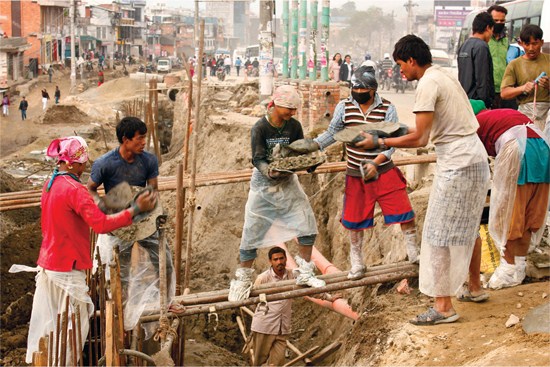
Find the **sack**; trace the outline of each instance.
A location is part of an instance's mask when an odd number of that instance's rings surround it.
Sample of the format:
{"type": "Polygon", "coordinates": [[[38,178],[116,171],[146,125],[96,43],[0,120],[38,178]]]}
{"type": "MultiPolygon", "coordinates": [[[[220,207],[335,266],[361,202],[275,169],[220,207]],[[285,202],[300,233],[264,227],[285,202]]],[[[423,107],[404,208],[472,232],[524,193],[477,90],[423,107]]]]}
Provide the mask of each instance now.
{"type": "Polygon", "coordinates": [[[500,263],[500,255],[498,250],[496,246],[489,233],[488,227],[487,223],[480,226],[480,236],[482,241],[481,260],[480,272],[489,274],[493,273],[500,263]]]}

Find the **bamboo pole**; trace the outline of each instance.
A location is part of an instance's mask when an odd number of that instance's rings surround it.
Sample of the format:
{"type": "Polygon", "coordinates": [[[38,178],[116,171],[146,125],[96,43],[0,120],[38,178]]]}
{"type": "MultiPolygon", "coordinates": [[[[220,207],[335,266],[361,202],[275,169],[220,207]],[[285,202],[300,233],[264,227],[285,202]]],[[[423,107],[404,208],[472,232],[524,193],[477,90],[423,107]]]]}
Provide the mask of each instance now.
{"type": "Polygon", "coordinates": [[[53,331],[50,331],[49,336],[48,345],[49,343],[48,352],[48,366],[52,366],[53,364],[54,342],[54,337],[53,331]]]}
{"type": "Polygon", "coordinates": [[[66,296],[65,301],[65,309],[62,314],[61,321],[61,343],[60,350],[61,354],[60,363],[61,367],[66,365],[67,339],[68,325],[69,301],[69,296],[66,296]]]}
{"type": "MultiPolygon", "coordinates": [[[[195,187],[203,187],[224,184],[228,184],[249,181],[252,174],[252,169],[246,169],[237,171],[208,173],[195,175],[195,187]]],[[[41,190],[31,190],[34,201],[22,204],[17,204],[18,196],[4,196],[7,194],[0,194],[0,212],[38,206],[40,205],[41,190]]],[[[402,157],[393,159],[395,166],[401,166],[416,164],[427,164],[436,162],[436,158],[435,154],[430,154],[418,156],[402,157]]],[[[344,172],[346,169],[346,162],[331,162],[320,165],[313,174],[323,174],[344,172]]],[[[177,187],[177,181],[175,176],[159,177],[159,191],[164,191],[175,190],[177,187]]],[[[191,185],[191,176],[184,173],[183,188],[189,188],[191,185]]],[[[305,171],[296,172],[297,176],[308,175],[305,171]]],[[[31,195],[28,191],[24,191],[22,195],[31,195]]]]}
{"type": "Polygon", "coordinates": [[[319,346],[314,346],[302,354],[297,356],[285,364],[284,363],[283,367],[287,367],[290,366],[298,361],[302,359],[304,359],[311,355],[317,350],[319,349],[319,346]]]}
{"type": "Polygon", "coordinates": [[[83,349],[82,332],[81,318],[80,309],[80,305],[76,305],[76,319],[77,341],[77,350],[78,356],[79,366],[83,367],[83,357],[82,353],[83,349]]]}
{"type": "MultiPolygon", "coordinates": [[[[110,265],[110,273],[111,281],[110,283],[111,287],[112,299],[114,303],[114,312],[115,328],[116,330],[115,335],[116,351],[120,348],[124,348],[124,321],[123,316],[122,293],[122,287],[120,275],[119,248],[116,245],[113,249],[114,255],[113,261],[110,265]]],[[[125,365],[125,356],[118,357],[120,358],[120,365],[125,365]]]]}
{"type": "Polygon", "coordinates": [[[185,195],[183,187],[183,164],[180,162],[177,166],[177,171],[176,175],[177,179],[176,186],[176,210],[175,217],[176,227],[175,234],[174,255],[175,259],[174,263],[174,267],[176,282],[176,287],[175,294],[176,296],[180,295],[182,291],[181,276],[182,247],[184,219],[184,195],[185,195]]]}
{"type": "Polygon", "coordinates": [[[115,331],[114,310],[114,301],[110,300],[106,302],[106,328],[105,332],[106,346],[105,354],[106,360],[106,366],[118,366],[118,362],[117,364],[115,360],[119,353],[115,353],[115,347],[116,345],[114,331],[115,331]]]}
{"type": "Polygon", "coordinates": [[[321,361],[341,347],[341,342],[336,341],[332,343],[321,350],[311,357],[312,365],[318,365],[321,361]]]}
{"type": "MultiPolygon", "coordinates": [[[[226,300],[229,292],[227,289],[217,291],[174,297],[172,302],[177,302],[186,306],[193,306],[199,304],[222,302],[226,300]]],[[[295,280],[288,280],[272,283],[262,284],[253,288],[251,291],[250,296],[254,297],[262,294],[273,294],[303,288],[297,285],[295,280]]],[[[379,268],[372,268],[367,270],[366,277],[392,273],[396,271],[408,271],[418,269],[417,265],[407,263],[404,265],[379,268]]],[[[344,271],[343,272],[321,275],[317,278],[324,280],[327,284],[331,284],[347,280],[348,272],[344,271]]]]}
{"type": "Polygon", "coordinates": [[[59,359],[60,355],[59,352],[60,344],[61,324],[61,316],[58,312],[57,316],[56,325],[55,350],[55,359],[54,364],[55,366],[59,365],[59,359]]]}
{"type": "MultiPolygon", "coordinates": [[[[304,288],[268,295],[266,297],[268,302],[314,295],[327,292],[332,292],[345,289],[361,287],[374,284],[394,281],[406,278],[418,276],[418,270],[403,271],[362,278],[358,280],[351,280],[343,281],[331,284],[318,288],[304,288]]],[[[177,314],[169,313],[169,316],[186,316],[198,314],[210,313],[212,305],[218,311],[230,309],[260,303],[260,297],[251,297],[241,301],[229,302],[229,301],[212,304],[201,305],[186,308],[183,312],[177,314]]],[[[140,322],[146,322],[157,321],[159,318],[159,314],[140,317],[140,322]]]]}
{"type": "MultiPolygon", "coordinates": [[[[200,132],[200,103],[202,78],[197,78],[197,89],[195,111],[195,123],[193,129],[193,133],[191,137],[191,149],[193,156],[191,166],[190,183],[189,187],[190,195],[190,204],[188,208],[188,226],[186,244],[186,257],[184,281],[184,289],[189,287],[192,253],[192,241],[193,231],[194,213],[196,209],[194,204],[196,187],[197,157],[198,136],[200,132]]],[[[204,19],[201,18],[200,25],[199,55],[202,55],[204,47],[204,19]]],[[[198,68],[199,76],[202,72],[202,63],[200,63],[198,68]]]]}

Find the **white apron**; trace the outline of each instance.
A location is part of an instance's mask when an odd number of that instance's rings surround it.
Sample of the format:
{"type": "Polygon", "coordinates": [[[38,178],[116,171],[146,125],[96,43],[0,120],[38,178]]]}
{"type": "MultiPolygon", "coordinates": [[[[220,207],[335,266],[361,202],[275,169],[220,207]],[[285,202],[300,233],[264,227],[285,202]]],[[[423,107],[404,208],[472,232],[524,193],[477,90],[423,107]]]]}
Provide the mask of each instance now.
{"type": "Polygon", "coordinates": [[[489,168],[485,149],[477,135],[473,134],[450,143],[436,145],[437,164],[423,229],[420,262],[419,288],[422,293],[432,297],[453,296],[463,283],[467,276],[472,252],[479,228],[482,211],[487,193],[489,177],[489,168]]]}

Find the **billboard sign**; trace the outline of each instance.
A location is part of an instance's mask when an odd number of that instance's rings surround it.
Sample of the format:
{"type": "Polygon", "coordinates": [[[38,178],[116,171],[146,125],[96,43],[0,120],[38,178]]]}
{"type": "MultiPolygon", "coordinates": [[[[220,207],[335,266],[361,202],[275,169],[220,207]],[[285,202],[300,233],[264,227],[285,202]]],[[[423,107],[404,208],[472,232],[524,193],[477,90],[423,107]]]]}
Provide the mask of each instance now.
{"type": "Polygon", "coordinates": [[[455,8],[451,7],[435,7],[435,16],[436,26],[441,27],[462,27],[464,21],[466,17],[474,8],[468,7],[455,8]]]}

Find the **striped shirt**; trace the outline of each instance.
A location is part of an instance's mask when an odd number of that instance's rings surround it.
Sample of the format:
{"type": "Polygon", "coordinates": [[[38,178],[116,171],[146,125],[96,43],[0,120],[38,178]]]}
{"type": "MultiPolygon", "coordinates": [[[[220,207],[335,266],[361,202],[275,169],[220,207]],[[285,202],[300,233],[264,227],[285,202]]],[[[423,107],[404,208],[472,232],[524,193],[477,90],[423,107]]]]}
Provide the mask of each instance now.
{"type": "MultiPolygon", "coordinates": [[[[342,101],[336,106],[333,118],[327,130],[315,139],[322,151],[335,142],[334,134],[348,127],[369,123],[374,123],[382,121],[391,122],[398,122],[398,116],[394,105],[390,102],[380,97],[378,93],[375,93],[374,102],[363,115],[359,105],[351,96],[347,99],[342,101]]],[[[365,150],[351,146],[346,144],[346,150],[348,158],[347,165],[347,174],[356,177],[361,177],[359,170],[359,161],[363,159],[373,159],[380,154],[386,155],[387,161],[379,165],[379,172],[381,173],[392,167],[391,156],[396,149],[392,148],[380,153],[370,153],[365,150]]]]}

